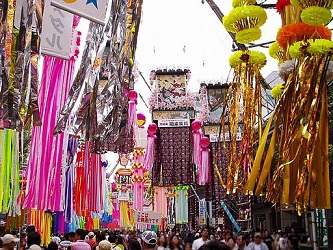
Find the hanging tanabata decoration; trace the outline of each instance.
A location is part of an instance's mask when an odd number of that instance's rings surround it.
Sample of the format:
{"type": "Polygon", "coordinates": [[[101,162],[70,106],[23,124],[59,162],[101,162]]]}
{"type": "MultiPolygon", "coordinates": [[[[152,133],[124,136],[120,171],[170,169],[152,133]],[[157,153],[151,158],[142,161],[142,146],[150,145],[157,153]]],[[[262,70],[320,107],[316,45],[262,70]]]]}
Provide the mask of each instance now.
{"type": "Polygon", "coordinates": [[[176,212],[175,210],[176,223],[179,224],[184,224],[188,223],[188,192],[189,186],[176,186],[175,189],[175,204],[176,212]]]}
{"type": "MultiPolygon", "coordinates": [[[[261,79],[259,70],[266,64],[266,59],[265,54],[257,51],[250,51],[247,50],[234,52],[229,59],[229,64],[234,70],[234,78],[229,88],[224,104],[224,112],[221,117],[222,134],[222,138],[225,143],[227,133],[230,140],[229,148],[230,154],[228,168],[227,181],[226,185],[227,193],[235,193],[238,187],[242,187],[252,166],[254,150],[253,146],[256,140],[261,137],[262,111],[261,79]],[[241,131],[241,142],[239,149],[237,145],[239,131],[241,131]],[[243,178],[239,178],[239,174],[242,167],[244,174],[243,178]]],[[[236,41],[243,44],[253,42],[261,37],[261,32],[259,28],[266,22],[267,16],[263,8],[251,5],[254,1],[233,1],[234,8],[228,15],[223,18],[223,22],[226,29],[230,32],[236,33],[236,41]]]]}
{"type": "MultiPolygon", "coordinates": [[[[332,7],[332,1],[320,1],[325,6],[316,6],[317,1],[300,1],[291,1],[294,7],[306,8],[301,13],[302,20],[309,24],[300,23],[288,24],[280,29],[277,38],[279,45],[293,60],[294,64],[290,64],[294,71],[289,70],[290,74],[286,74],[283,92],[278,94],[279,100],[276,107],[267,123],[258,147],[251,174],[245,187],[245,191],[251,191],[258,195],[265,193],[267,200],[284,205],[290,205],[295,204],[299,213],[304,212],[308,206],[315,208],[330,208],[330,192],[328,164],[328,125],[326,77],[329,63],[333,50],[333,44],[331,40],[331,32],[325,26],[312,26],[308,24],[322,25],[327,22],[323,11],[324,22],[318,15],[313,15],[313,20],[309,20],[309,11],[314,13],[323,7],[332,7]],[[276,155],[276,164],[272,165],[274,156],[276,155]],[[316,7],[309,10],[310,6],[316,7]],[[315,23],[311,21],[317,19],[315,23]]],[[[290,16],[282,16],[288,19],[290,16]]]]}

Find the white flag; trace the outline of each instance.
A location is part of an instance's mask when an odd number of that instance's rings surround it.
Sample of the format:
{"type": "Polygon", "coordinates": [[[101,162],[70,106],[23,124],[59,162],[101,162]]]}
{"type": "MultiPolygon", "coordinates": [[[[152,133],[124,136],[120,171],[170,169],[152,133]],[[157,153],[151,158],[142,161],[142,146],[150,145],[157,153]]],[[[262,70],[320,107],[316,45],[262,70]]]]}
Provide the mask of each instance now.
{"type": "Polygon", "coordinates": [[[64,59],[69,59],[70,57],[72,42],[72,31],[73,19],[74,15],[51,5],[50,1],[46,1],[44,11],[41,38],[41,53],[64,59]]]}
{"type": "Polygon", "coordinates": [[[89,20],[100,24],[103,25],[105,24],[105,19],[107,4],[108,0],[52,0],[51,4],[56,7],[60,8],[77,15],[85,18],[89,20]]]}

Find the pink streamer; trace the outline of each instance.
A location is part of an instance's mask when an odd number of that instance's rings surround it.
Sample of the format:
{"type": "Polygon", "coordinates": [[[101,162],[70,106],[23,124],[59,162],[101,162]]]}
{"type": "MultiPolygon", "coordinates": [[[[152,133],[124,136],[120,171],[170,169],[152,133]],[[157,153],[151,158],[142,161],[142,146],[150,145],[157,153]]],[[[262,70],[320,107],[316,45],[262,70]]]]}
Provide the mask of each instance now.
{"type": "Polygon", "coordinates": [[[54,137],[52,134],[53,129],[56,124],[57,115],[59,114],[67,96],[73,75],[75,61],[73,57],[69,60],[64,60],[48,56],[44,56],[43,74],[40,86],[38,100],[40,104],[40,111],[42,122],[41,127],[34,127],[32,134],[31,152],[27,168],[27,194],[24,201],[24,207],[31,208],[36,208],[39,210],[61,211],[61,167],[64,138],[64,134],[60,134],[54,137]]]}
{"type": "Polygon", "coordinates": [[[137,96],[137,92],[133,90],[130,90],[128,94],[129,101],[128,104],[128,118],[127,125],[128,131],[132,131],[130,130],[135,127],[137,123],[136,121],[137,119],[136,112],[137,96]]]}
{"type": "MultiPolygon", "coordinates": [[[[133,198],[134,196],[133,203],[133,209],[142,211],[143,209],[144,189],[144,181],[139,181],[135,180],[134,182],[133,189],[133,198]]],[[[144,176],[144,168],[142,167],[138,168],[133,166],[134,170],[134,176],[139,176],[137,177],[143,178],[144,176]]],[[[141,164],[143,164],[144,160],[144,156],[142,155],[137,154],[134,158],[134,163],[141,164]]]]}
{"type": "Polygon", "coordinates": [[[194,140],[193,141],[194,145],[193,146],[193,163],[199,166],[201,161],[200,146],[200,140],[202,136],[201,131],[200,132],[202,124],[201,121],[197,120],[196,120],[192,122],[191,126],[194,140]]]}
{"type": "Polygon", "coordinates": [[[198,184],[200,185],[204,185],[209,182],[209,178],[210,160],[210,151],[208,147],[209,147],[210,141],[208,137],[202,137],[200,141],[201,153],[201,163],[199,167],[198,180],[198,184]]]}
{"type": "Polygon", "coordinates": [[[144,161],[144,166],[147,171],[151,171],[153,167],[154,159],[154,153],[155,141],[156,137],[155,135],[158,129],[156,124],[154,123],[153,123],[149,125],[147,131],[148,132],[147,143],[146,151],[144,161]]]}

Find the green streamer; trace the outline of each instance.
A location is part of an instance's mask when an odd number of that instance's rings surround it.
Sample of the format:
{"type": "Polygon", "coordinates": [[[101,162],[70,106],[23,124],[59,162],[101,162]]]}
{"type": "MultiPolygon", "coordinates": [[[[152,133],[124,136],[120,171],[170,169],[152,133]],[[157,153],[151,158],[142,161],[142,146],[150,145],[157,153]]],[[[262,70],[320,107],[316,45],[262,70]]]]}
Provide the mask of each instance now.
{"type": "Polygon", "coordinates": [[[6,129],[5,144],[5,152],[6,150],[5,157],[5,166],[4,164],[5,172],[5,185],[3,197],[3,211],[7,213],[9,208],[8,204],[9,204],[11,185],[10,180],[11,182],[11,175],[12,155],[12,148],[13,130],[11,129],[6,129]]]}

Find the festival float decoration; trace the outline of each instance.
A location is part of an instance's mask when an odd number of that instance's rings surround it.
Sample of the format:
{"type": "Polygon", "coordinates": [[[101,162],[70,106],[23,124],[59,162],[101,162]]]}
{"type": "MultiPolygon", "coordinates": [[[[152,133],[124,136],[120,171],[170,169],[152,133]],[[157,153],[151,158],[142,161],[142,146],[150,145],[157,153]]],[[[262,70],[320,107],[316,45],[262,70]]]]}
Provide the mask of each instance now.
{"type": "Polygon", "coordinates": [[[277,40],[279,45],[292,60],[286,61],[283,66],[284,72],[280,73],[285,81],[283,88],[277,89],[278,103],[266,125],[262,138],[260,139],[252,170],[244,189],[257,195],[265,194],[267,200],[276,203],[280,203],[280,206],[295,204],[299,213],[306,211],[308,207],[315,208],[330,208],[330,197],[328,163],[328,129],[327,106],[327,93],[326,84],[330,60],[333,49],[333,43],[331,39],[331,31],[322,24],[328,23],[330,14],[322,8],[332,8],[332,1],[299,1],[295,0],[279,5],[285,25],[278,31],[277,40]],[[296,17],[298,22],[300,17],[303,22],[288,23],[291,17],[296,18],[286,10],[291,3],[291,8],[302,10],[301,14],[296,17]],[[323,15],[318,15],[319,10],[323,15]]]}
{"type": "MultiPolygon", "coordinates": [[[[153,86],[153,90],[149,100],[153,123],[157,125],[155,144],[155,155],[153,165],[145,164],[145,167],[149,170],[152,165],[152,183],[153,187],[160,187],[167,188],[180,185],[187,185],[196,183],[193,177],[194,166],[192,163],[192,144],[191,123],[194,119],[195,113],[194,108],[196,100],[194,94],[190,92],[187,88],[190,77],[190,71],[187,69],[158,69],[151,72],[150,77],[150,82],[153,86]]],[[[169,210],[175,207],[170,204],[171,200],[167,197],[168,210],[165,214],[166,208],[158,207],[158,211],[167,218],[167,224],[172,227],[176,224],[174,210],[169,210]]],[[[165,207],[165,190],[158,188],[158,199],[164,199],[162,203],[165,207]]],[[[153,138],[148,136],[148,143],[146,153],[148,153],[149,141],[153,138]]]]}

